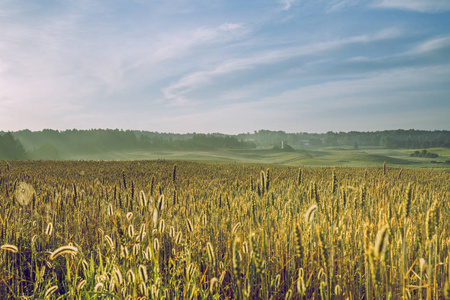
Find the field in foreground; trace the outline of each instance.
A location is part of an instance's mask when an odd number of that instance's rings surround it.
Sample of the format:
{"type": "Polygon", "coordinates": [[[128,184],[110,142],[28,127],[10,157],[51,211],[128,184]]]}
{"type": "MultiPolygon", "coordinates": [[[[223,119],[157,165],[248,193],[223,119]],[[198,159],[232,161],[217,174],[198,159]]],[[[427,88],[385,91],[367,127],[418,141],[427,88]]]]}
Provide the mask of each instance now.
{"type": "Polygon", "coordinates": [[[379,167],[363,168],[302,168],[228,164],[207,164],[160,160],[156,161],[109,162],[0,162],[0,298],[51,299],[356,299],[443,299],[450,291],[450,239],[449,172],[379,167]]]}

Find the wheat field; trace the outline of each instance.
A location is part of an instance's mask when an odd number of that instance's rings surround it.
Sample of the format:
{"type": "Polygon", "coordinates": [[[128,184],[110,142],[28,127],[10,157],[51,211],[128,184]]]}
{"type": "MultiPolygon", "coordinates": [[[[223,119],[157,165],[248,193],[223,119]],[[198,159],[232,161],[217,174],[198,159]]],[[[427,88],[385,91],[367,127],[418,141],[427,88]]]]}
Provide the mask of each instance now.
{"type": "Polygon", "coordinates": [[[449,172],[418,169],[398,169],[384,165],[368,168],[327,168],[285,167],[233,164],[207,164],[191,162],[157,160],[153,161],[111,162],[84,161],[70,162],[28,161],[0,162],[0,299],[13,299],[450,299],[450,237],[449,172]]]}

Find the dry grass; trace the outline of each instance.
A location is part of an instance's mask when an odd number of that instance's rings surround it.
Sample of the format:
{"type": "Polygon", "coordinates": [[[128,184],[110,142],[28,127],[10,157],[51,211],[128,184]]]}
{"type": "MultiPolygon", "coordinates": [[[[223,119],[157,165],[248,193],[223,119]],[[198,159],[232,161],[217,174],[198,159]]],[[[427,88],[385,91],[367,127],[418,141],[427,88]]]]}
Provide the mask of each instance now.
{"type": "Polygon", "coordinates": [[[234,164],[210,164],[158,161],[138,161],[134,162],[18,162],[0,163],[0,298],[55,299],[330,299],[442,299],[449,294],[450,252],[449,191],[450,173],[407,169],[400,170],[382,166],[368,169],[346,168],[284,168],[250,166],[234,164]],[[22,201],[24,183],[32,193],[22,201]]]}

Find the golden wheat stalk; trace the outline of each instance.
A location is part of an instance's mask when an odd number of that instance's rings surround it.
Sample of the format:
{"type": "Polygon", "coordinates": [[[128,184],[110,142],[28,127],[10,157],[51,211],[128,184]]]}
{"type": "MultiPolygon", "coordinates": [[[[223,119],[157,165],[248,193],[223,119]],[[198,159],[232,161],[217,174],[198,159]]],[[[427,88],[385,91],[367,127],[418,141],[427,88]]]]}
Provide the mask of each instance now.
{"type": "Polygon", "coordinates": [[[104,285],[102,282],[100,282],[96,284],[94,288],[95,293],[96,292],[100,292],[103,291],[104,285]]]}
{"type": "Polygon", "coordinates": [[[53,286],[47,289],[44,295],[45,300],[46,299],[50,298],[50,297],[58,288],[58,286],[56,285],[53,286]]]}
{"type": "Polygon", "coordinates": [[[237,237],[236,237],[233,244],[233,257],[232,255],[233,270],[236,280],[240,281],[242,270],[241,263],[242,259],[240,251],[240,244],[241,242],[239,238],[237,237]]]}
{"type": "Polygon", "coordinates": [[[133,216],[133,213],[132,212],[128,212],[126,215],[127,220],[130,222],[133,216]]]}
{"type": "Polygon", "coordinates": [[[158,197],[157,208],[160,213],[163,209],[164,210],[165,205],[165,201],[164,194],[161,194],[159,198],[158,197]]]}
{"type": "Polygon", "coordinates": [[[147,296],[140,299],[148,299],[146,298],[148,295],[148,289],[146,284],[145,283],[141,283],[139,286],[139,289],[142,295],[143,294],[145,296],[147,296]]]}
{"type": "Polygon", "coordinates": [[[175,227],[171,226],[169,228],[169,236],[172,238],[174,238],[176,235],[175,227]]]}
{"type": "Polygon", "coordinates": [[[298,224],[296,224],[295,227],[295,236],[294,234],[295,242],[295,253],[300,263],[303,261],[303,250],[301,238],[301,232],[300,228],[298,224]]]}
{"type": "Polygon", "coordinates": [[[142,223],[140,228],[139,231],[139,237],[138,237],[140,242],[144,241],[143,240],[146,235],[146,223],[142,223]]]}
{"type": "Polygon", "coordinates": [[[162,233],[165,231],[165,223],[164,219],[161,219],[159,223],[158,230],[161,234],[162,233]]]}
{"type": "Polygon", "coordinates": [[[136,281],[136,277],[132,269],[129,269],[127,272],[126,276],[127,278],[128,283],[134,283],[136,281]]]}
{"type": "Polygon", "coordinates": [[[404,204],[404,208],[405,218],[409,218],[411,209],[412,197],[412,190],[411,183],[409,183],[406,192],[404,204]]]}
{"type": "Polygon", "coordinates": [[[157,238],[155,238],[153,242],[153,248],[155,251],[155,252],[159,251],[160,247],[159,239],[157,238]]]}
{"type": "Polygon", "coordinates": [[[291,289],[290,289],[286,292],[285,299],[286,300],[290,300],[292,296],[292,292],[293,293],[291,289]]]}
{"type": "Polygon", "coordinates": [[[374,252],[375,256],[379,259],[384,260],[385,254],[387,247],[389,236],[389,226],[386,224],[378,231],[374,247],[374,252]]]}
{"type": "Polygon", "coordinates": [[[248,254],[249,252],[249,247],[247,241],[244,241],[242,244],[242,250],[244,254],[248,254]]]}
{"type": "Polygon", "coordinates": [[[146,282],[148,280],[148,276],[147,269],[145,265],[139,265],[138,272],[139,272],[139,276],[141,280],[141,281],[146,282]]]}
{"type": "Polygon", "coordinates": [[[143,252],[144,258],[148,261],[150,261],[152,258],[152,251],[150,247],[148,245],[147,247],[143,252]]]}
{"type": "Polygon", "coordinates": [[[141,208],[143,208],[147,206],[148,202],[144,191],[142,189],[140,192],[140,204],[141,208]]]}
{"type": "Polygon", "coordinates": [[[304,270],[303,268],[299,268],[298,272],[297,289],[297,290],[301,297],[303,297],[303,296],[306,291],[306,287],[304,281],[304,270]]]}
{"type": "Polygon", "coordinates": [[[315,218],[314,217],[316,210],[317,212],[318,206],[314,204],[315,205],[310,206],[310,207],[305,214],[305,221],[308,222],[313,222],[311,221],[315,218]]]}
{"type": "Polygon", "coordinates": [[[158,211],[156,208],[153,213],[153,228],[157,228],[158,222],[158,211]]]}
{"type": "Polygon", "coordinates": [[[427,212],[426,219],[426,232],[428,240],[432,240],[433,237],[436,233],[437,221],[436,217],[437,209],[437,201],[435,201],[427,212]]]}
{"type": "Polygon", "coordinates": [[[137,257],[140,251],[141,244],[139,243],[137,243],[133,245],[132,249],[132,253],[135,258],[137,257]]]}
{"type": "Polygon", "coordinates": [[[209,241],[207,244],[207,252],[210,263],[213,266],[211,267],[215,267],[215,263],[216,264],[214,252],[212,244],[209,241]]]}
{"type": "Polygon", "coordinates": [[[8,244],[5,244],[0,247],[0,248],[4,250],[10,251],[11,252],[16,253],[18,252],[18,248],[16,246],[8,244]]]}
{"type": "Polygon", "coordinates": [[[236,224],[235,225],[232,230],[232,233],[235,234],[241,225],[241,223],[239,222],[236,224]]]}
{"type": "Polygon", "coordinates": [[[54,260],[56,258],[61,255],[68,254],[73,255],[71,254],[75,254],[79,251],[78,250],[77,248],[73,246],[67,245],[68,246],[63,246],[57,249],[53,252],[51,253],[49,258],[50,260],[54,260]]]}
{"type": "Polygon", "coordinates": [[[113,272],[113,277],[117,286],[120,287],[123,283],[123,278],[121,273],[119,269],[115,268],[113,272]]]}
{"type": "Polygon", "coordinates": [[[112,204],[110,204],[112,203],[108,204],[107,211],[107,215],[109,216],[113,216],[114,212],[112,204]]]}
{"type": "Polygon", "coordinates": [[[194,231],[194,227],[190,219],[187,219],[186,221],[188,230],[189,232],[193,232],[194,231]]]}
{"type": "Polygon", "coordinates": [[[50,221],[50,223],[48,223],[45,233],[47,236],[51,236],[51,235],[53,231],[53,225],[50,221]]]}
{"type": "Polygon", "coordinates": [[[219,283],[219,279],[215,277],[211,279],[210,284],[210,293],[213,294],[214,294],[214,293],[217,289],[217,287],[219,283]]]}
{"type": "Polygon", "coordinates": [[[85,279],[81,280],[77,285],[77,290],[78,292],[84,288],[87,282],[85,279]]]}
{"type": "Polygon", "coordinates": [[[175,242],[176,244],[180,244],[182,239],[182,233],[183,232],[179,231],[175,238],[175,242]]]}
{"type": "Polygon", "coordinates": [[[105,239],[112,250],[114,250],[115,249],[114,244],[114,243],[111,237],[107,235],[103,236],[105,237],[105,239]]]}

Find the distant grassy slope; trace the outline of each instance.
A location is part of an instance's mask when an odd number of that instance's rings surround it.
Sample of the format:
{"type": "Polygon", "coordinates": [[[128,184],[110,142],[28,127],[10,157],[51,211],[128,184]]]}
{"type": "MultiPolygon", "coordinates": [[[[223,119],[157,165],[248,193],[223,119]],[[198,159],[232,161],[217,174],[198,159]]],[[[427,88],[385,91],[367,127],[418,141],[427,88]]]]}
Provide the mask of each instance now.
{"type": "Polygon", "coordinates": [[[125,152],[108,152],[100,154],[66,157],[66,159],[101,160],[154,160],[158,159],[175,160],[183,160],[213,162],[231,162],[257,164],[272,164],[292,166],[354,166],[358,167],[369,166],[380,166],[385,162],[391,166],[401,166],[431,168],[450,168],[450,164],[446,164],[443,162],[450,160],[450,149],[442,148],[429,149],[430,152],[440,154],[437,159],[410,157],[411,150],[406,149],[398,150],[371,148],[357,150],[351,149],[323,148],[313,150],[301,150],[293,152],[285,152],[274,150],[227,150],[205,151],[155,151],[149,152],[145,151],[125,152]],[[440,163],[430,163],[433,160],[440,163]]]}

